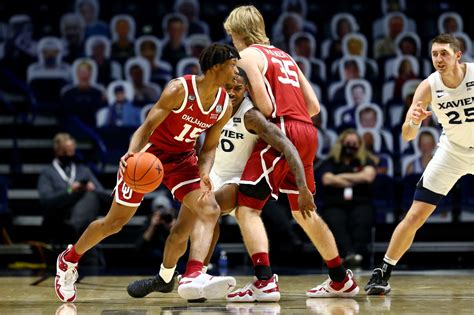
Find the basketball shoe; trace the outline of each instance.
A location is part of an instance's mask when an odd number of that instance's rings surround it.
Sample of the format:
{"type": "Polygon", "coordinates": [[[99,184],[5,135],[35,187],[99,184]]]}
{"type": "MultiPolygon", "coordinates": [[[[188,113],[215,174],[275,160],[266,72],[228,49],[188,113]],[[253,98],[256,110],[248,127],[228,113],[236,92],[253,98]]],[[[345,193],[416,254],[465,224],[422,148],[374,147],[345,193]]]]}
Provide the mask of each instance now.
{"type": "Polygon", "coordinates": [[[235,291],[227,295],[227,301],[234,302],[276,302],[280,300],[280,293],[278,283],[278,277],[275,273],[270,279],[266,280],[259,280],[254,276],[253,281],[249,283],[241,289],[235,291]]]}
{"type": "Polygon", "coordinates": [[[391,290],[390,284],[384,278],[383,270],[380,268],[375,268],[371,277],[364,289],[365,290],[367,295],[384,295],[390,292],[391,290]]]}
{"type": "Polygon", "coordinates": [[[168,293],[174,290],[175,278],[178,274],[176,270],[171,280],[167,283],[163,280],[159,274],[158,274],[151,278],[145,279],[137,280],[131,283],[127,287],[127,291],[130,296],[136,298],[141,298],[153,292],[157,292],[168,293]]]}
{"type": "Polygon", "coordinates": [[[188,301],[196,302],[214,299],[219,299],[225,297],[227,293],[231,292],[235,287],[236,282],[234,277],[228,277],[212,276],[200,271],[196,271],[188,275],[184,276],[179,280],[178,291],[179,296],[188,301]]]}
{"type": "Polygon", "coordinates": [[[343,297],[354,297],[359,292],[359,288],[353,277],[352,271],[349,268],[346,272],[346,278],[341,282],[337,282],[333,281],[329,278],[321,284],[307,291],[306,296],[313,298],[320,298],[343,297]]]}
{"type": "Polygon", "coordinates": [[[227,276],[214,276],[198,271],[200,272],[195,272],[183,277],[179,280],[178,291],[179,296],[189,301],[203,301],[207,299],[216,299],[223,298],[235,288],[236,282],[235,278],[227,276]]]}
{"type": "Polygon", "coordinates": [[[59,299],[64,302],[74,302],[76,298],[76,287],[75,283],[78,279],[78,275],[77,268],[78,264],[69,262],[64,259],[64,256],[69,252],[73,245],[68,245],[67,249],[60,254],[57,259],[56,269],[55,286],[55,291],[59,299]]]}

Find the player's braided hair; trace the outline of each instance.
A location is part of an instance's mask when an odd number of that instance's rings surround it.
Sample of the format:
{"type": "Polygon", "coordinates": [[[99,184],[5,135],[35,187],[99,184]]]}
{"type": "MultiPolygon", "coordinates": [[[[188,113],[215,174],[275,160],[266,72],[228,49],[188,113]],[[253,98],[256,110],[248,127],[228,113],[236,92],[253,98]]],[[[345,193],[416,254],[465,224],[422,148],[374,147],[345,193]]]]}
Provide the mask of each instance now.
{"type": "Polygon", "coordinates": [[[202,73],[205,73],[214,66],[226,62],[227,60],[235,58],[240,59],[240,55],[235,47],[225,44],[214,43],[209,46],[202,51],[199,61],[202,73]]]}

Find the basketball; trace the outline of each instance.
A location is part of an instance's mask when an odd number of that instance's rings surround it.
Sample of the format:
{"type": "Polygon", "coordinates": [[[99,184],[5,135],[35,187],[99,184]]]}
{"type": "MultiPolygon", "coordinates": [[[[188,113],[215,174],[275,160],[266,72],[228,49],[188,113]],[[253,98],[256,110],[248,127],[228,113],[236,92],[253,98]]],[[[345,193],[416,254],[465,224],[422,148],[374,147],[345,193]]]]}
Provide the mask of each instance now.
{"type": "Polygon", "coordinates": [[[148,152],[139,152],[126,160],[127,164],[123,177],[126,184],[134,191],[140,193],[148,193],[153,191],[161,184],[164,173],[162,164],[158,157],[148,152]]]}

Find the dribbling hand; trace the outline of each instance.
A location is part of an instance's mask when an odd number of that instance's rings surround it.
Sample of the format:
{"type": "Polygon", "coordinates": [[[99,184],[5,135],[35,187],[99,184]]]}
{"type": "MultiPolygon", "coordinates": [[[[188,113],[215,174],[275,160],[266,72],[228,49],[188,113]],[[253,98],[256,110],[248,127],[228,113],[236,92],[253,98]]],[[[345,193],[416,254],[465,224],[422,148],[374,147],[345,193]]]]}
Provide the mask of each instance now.
{"type": "Polygon", "coordinates": [[[125,170],[127,166],[126,160],[130,157],[134,155],[136,153],[134,152],[128,152],[120,158],[119,169],[119,173],[122,177],[123,175],[125,170]]]}
{"type": "Polygon", "coordinates": [[[420,125],[423,120],[432,115],[432,112],[424,109],[422,106],[423,104],[423,102],[419,101],[413,109],[410,118],[413,124],[420,125]]]}

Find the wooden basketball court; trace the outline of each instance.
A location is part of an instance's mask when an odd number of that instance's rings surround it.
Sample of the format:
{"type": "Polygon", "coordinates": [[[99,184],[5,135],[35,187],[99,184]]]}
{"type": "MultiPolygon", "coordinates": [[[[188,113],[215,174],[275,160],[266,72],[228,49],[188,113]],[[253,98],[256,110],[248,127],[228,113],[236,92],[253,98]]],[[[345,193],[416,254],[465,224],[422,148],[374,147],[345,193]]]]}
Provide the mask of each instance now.
{"type": "MultiPolygon", "coordinates": [[[[128,283],[140,277],[120,276],[85,276],[78,285],[78,297],[77,302],[64,304],[57,299],[53,289],[53,278],[49,277],[38,283],[38,277],[0,277],[0,314],[59,314],[63,315],[84,314],[124,315],[165,314],[282,314],[455,314],[474,314],[474,272],[449,272],[395,273],[391,281],[392,293],[387,296],[366,296],[362,289],[369,277],[368,271],[356,274],[361,291],[355,299],[308,299],[304,294],[307,289],[325,280],[325,275],[281,276],[279,281],[282,295],[280,303],[228,303],[224,300],[217,300],[200,303],[188,303],[180,298],[175,291],[168,294],[156,293],[142,299],[134,299],[129,297],[125,289],[128,283]]],[[[250,276],[238,276],[237,280],[239,287],[249,281],[250,276]]]]}

